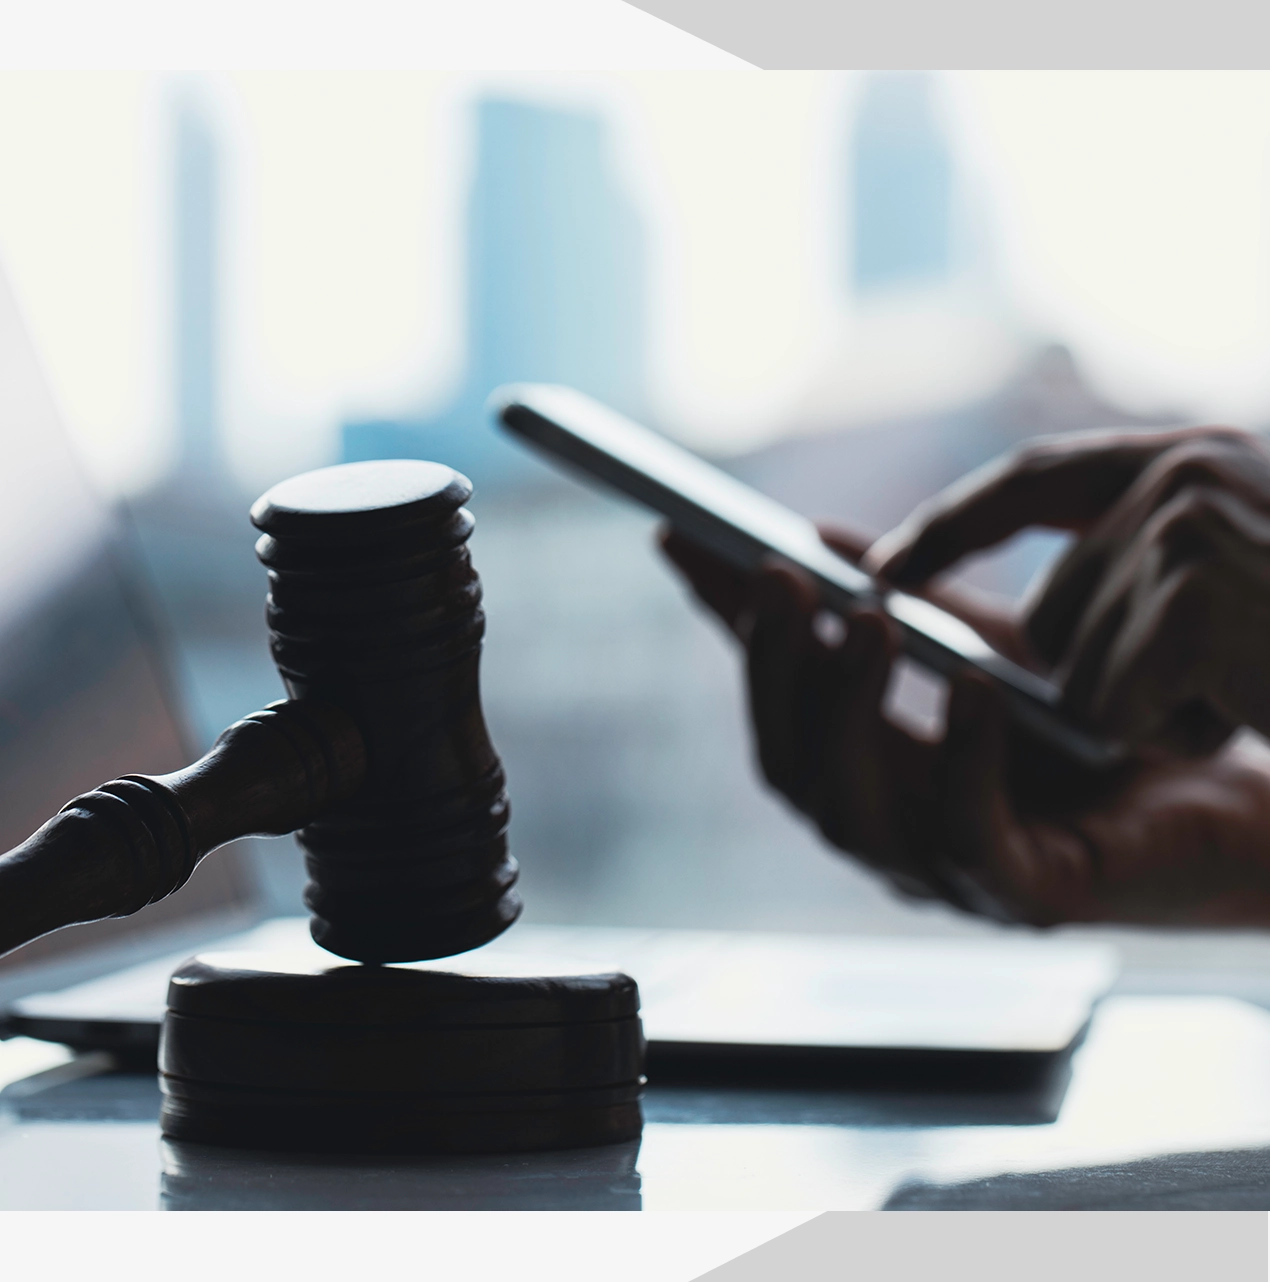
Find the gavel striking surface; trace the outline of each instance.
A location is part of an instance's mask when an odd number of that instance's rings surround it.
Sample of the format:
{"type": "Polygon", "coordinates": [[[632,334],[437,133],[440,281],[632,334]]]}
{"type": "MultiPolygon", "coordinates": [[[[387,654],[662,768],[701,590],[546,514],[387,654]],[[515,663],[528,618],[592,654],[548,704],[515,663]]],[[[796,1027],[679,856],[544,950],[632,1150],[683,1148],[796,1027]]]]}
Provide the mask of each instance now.
{"type": "Polygon", "coordinates": [[[389,966],[328,965],[319,958],[225,953],[194,958],[173,975],[160,1049],[161,1125],[170,1138],[243,1147],[339,1152],[491,1152],[580,1147],[635,1139],[640,1134],[643,1046],[635,982],[623,975],[517,975],[389,966]]]}

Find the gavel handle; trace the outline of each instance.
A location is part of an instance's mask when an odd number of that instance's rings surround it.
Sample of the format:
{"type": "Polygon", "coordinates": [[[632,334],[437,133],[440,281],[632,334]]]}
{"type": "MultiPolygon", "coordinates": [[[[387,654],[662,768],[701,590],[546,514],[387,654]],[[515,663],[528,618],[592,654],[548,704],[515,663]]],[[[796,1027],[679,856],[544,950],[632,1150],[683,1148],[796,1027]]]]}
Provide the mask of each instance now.
{"type": "Polygon", "coordinates": [[[131,914],[181,888],[203,856],[230,841],[250,835],[282,835],[304,826],[331,806],[352,796],[362,784],[366,767],[364,742],[353,720],[339,708],[309,699],[276,702],[227,728],[206,756],[183,770],[160,776],[127,775],[74,799],[26,841],[0,856],[0,955],[62,926],[131,914]]]}

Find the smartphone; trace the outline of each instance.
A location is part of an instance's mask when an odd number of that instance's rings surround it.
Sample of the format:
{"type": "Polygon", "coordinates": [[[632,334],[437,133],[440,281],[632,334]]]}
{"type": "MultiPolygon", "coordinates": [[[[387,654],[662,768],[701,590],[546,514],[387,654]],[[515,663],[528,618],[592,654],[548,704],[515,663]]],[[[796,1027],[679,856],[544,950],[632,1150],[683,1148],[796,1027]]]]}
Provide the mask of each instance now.
{"type": "Polygon", "coordinates": [[[815,582],[825,607],[845,617],[862,605],[881,609],[899,624],[903,653],[919,664],[947,678],[969,666],[987,676],[1003,691],[1015,722],[1078,764],[1095,769],[1108,769],[1124,759],[1123,749],[1070,722],[1060,711],[1060,688],[998,654],[968,625],[926,600],[883,586],[825,546],[812,522],[655,433],[572,388],[551,385],[521,384],[500,388],[490,397],[490,410],[503,427],[555,461],[602,482],[661,514],[683,535],[743,570],[756,569],[767,557],[776,556],[800,568],[815,582]]]}

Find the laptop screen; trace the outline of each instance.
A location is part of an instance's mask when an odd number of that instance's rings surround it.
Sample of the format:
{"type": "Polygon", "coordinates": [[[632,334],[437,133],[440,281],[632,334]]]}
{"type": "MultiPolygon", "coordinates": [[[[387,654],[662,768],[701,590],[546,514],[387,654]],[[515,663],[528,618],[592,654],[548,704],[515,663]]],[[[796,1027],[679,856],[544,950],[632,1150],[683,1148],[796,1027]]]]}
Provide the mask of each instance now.
{"type": "MultiPolygon", "coordinates": [[[[73,797],[123,773],[163,773],[188,763],[194,755],[168,670],[163,632],[123,519],[94,492],[72,447],[6,281],[0,276],[0,851],[20,843],[73,797]]],[[[252,892],[245,862],[232,846],[205,861],[182,892],[131,917],[66,928],[0,958],[5,972],[195,917],[244,907],[252,892]]]]}

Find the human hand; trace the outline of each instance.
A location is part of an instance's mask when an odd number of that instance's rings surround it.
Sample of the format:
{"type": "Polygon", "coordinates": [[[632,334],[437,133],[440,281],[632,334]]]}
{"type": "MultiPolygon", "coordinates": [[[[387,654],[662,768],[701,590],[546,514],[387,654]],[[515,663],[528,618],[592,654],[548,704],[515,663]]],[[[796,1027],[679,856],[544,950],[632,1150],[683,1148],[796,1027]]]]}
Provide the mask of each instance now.
{"type": "Polygon", "coordinates": [[[1052,669],[1063,690],[1064,707],[1073,717],[1130,746],[1153,745],[1184,754],[1210,753],[1243,724],[1270,735],[1270,671],[1265,642],[1270,633],[1270,457],[1260,439],[1229,429],[1201,428],[1169,432],[1084,434],[1037,442],[966,478],[925,505],[868,551],[863,566],[901,587],[925,583],[963,558],[1031,525],[1070,530],[1080,536],[1018,613],[1018,632],[1033,665],[1052,669]]]}
{"type": "MultiPolygon", "coordinates": [[[[1149,755],[1114,776],[1094,780],[1070,773],[1010,731],[1003,705],[991,685],[969,674],[952,681],[944,739],[936,744],[907,733],[885,717],[882,702],[899,644],[893,623],[876,611],[853,614],[841,645],[817,626],[817,601],[810,581],[786,568],[746,575],[672,532],[662,546],[698,594],[746,648],[751,711],[760,767],[770,784],[818,826],[828,841],[862,859],[906,895],[939,899],[992,918],[1043,925],[1074,921],[1270,925],[1270,754],[1254,744],[1236,744],[1203,762],[1149,755]]],[[[1007,652],[1023,645],[1009,616],[979,601],[936,589],[928,593],[1007,652]]],[[[869,540],[839,529],[822,533],[831,547],[856,560],[869,540]]]]}

